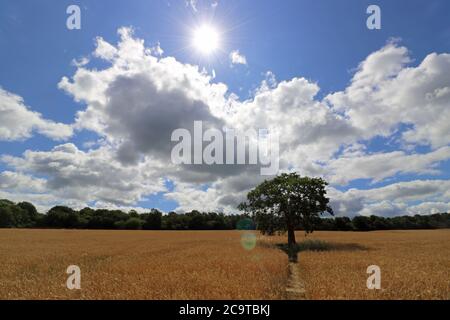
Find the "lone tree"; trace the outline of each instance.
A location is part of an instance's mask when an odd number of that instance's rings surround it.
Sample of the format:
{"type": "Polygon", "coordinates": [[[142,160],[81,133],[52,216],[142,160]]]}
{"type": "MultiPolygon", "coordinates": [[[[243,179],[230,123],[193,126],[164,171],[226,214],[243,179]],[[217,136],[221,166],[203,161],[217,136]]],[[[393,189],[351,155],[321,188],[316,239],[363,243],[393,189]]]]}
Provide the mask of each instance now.
{"type": "Polygon", "coordinates": [[[294,252],[296,244],[295,233],[296,228],[302,226],[307,234],[314,232],[314,221],[320,217],[325,211],[333,215],[333,209],[328,205],[329,200],[326,196],[326,186],[329,184],[324,180],[320,178],[301,177],[296,173],[282,174],[269,181],[265,181],[259,185],[247,195],[247,201],[239,205],[239,209],[252,214],[256,221],[258,229],[265,234],[272,234],[276,231],[288,233],[288,245],[290,254],[294,252]]]}

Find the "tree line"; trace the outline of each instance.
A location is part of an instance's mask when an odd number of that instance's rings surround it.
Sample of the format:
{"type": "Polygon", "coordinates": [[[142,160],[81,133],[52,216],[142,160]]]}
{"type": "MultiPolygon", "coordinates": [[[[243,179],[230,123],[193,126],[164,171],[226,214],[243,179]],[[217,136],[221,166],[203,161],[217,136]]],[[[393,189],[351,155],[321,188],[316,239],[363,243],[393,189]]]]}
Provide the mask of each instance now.
{"type": "Polygon", "coordinates": [[[405,216],[400,216],[388,218],[377,216],[356,216],[352,219],[345,217],[326,218],[318,219],[315,223],[315,230],[326,231],[365,231],[388,230],[407,230],[430,229],[439,229],[450,228],[450,215],[447,213],[438,213],[440,214],[405,216]]]}
{"type": "Polygon", "coordinates": [[[15,203],[8,200],[0,200],[0,228],[39,228],[88,229],[147,230],[231,230],[238,229],[241,221],[245,221],[246,215],[225,215],[221,213],[210,212],[206,213],[200,212],[195,210],[184,214],[178,214],[172,211],[167,215],[156,209],[153,209],[146,213],[140,214],[133,210],[129,212],[125,212],[118,210],[97,209],[87,208],[77,211],[65,206],[56,206],[52,208],[45,214],[39,213],[34,205],[28,202],[15,203]]]}
{"type": "MultiPolygon", "coordinates": [[[[0,228],[35,228],[64,229],[93,229],[116,230],[227,230],[246,229],[271,230],[264,227],[264,220],[259,219],[257,223],[246,214],[226,215],[214,212],[200,212],[195,210],[181,214],[173,212],[165,214],[155,208],[146,213],[140,214],[133,210],[129,212],[124,212],[120,210],[112,210],[85,208],[78,211],[65,206],[55,206],[45,214],[39,213],[35,206],[28,202],[15,203],[8,200],[0,200],[0,228]]],[[[429,229],[450,228],[450,215],[446,213],[425,216],[421,215],[386,218],[375,216],[368,217],[362,216],[357,216],[352,219],[346,217],[324,218],[319,217],[309,222],[313,224],[315,230],[340,231],[404,230],[417,229],[429,229]]],[[[305,230],[304,226],[300,223],[296,229],[305,230]]]]}

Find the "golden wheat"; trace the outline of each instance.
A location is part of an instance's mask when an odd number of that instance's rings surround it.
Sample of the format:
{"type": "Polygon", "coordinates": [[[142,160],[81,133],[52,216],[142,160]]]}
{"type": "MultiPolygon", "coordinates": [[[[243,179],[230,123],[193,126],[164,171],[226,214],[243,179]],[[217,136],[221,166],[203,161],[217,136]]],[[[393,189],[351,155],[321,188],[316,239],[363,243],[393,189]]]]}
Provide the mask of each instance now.
{"type": "MultiPolygon", "coordinates": [[[[251,237],[241,238],[243,233],[236,231],[177,232],[117,231],[20,230],[0,230],[0,299],[285,299],[289,268],[287,256],[273,245],[287,241],[285,237],[258,237],[260,245],[252,250],[251,237]],[[69,291],[66,286],[67,275],[66,270],[69,265],[78,265],[81,269],[81,290],[69,291]]],[[[331,251],[317,252],[301,252],[299,256],[298,274],[306,291],[305,296],[310,299],[449,299],[450,285],[450,230],[435,231],[389,231],[366,233],[318,232],[308,238],[325,240],[335,248],[331,251]],[[368,290],[366,286],[368,276],[366,272],[368,265],[379,265],[382,272],[382,290],[368,290]]],[[[302,240],[304,234],[298,233],[298,241],[302,240]]]]}
{"type": "MultiPolygon", "coordinates": [[[[307,251],[300,252],[298,266],[306,292],[307,299],[416,299],[450,299],[450,229],[431,231],[382,231],[366,233],[350,232],[316,232],[307,239],[319,239],[334,245],[335,250],[318,252],[307,251]],[[368,290],[366,282],[370,274],[365,273],[370,265],[378,265],[381,269],[381,290],[368,290]]],[[[269,239],[265,237],[265,241],[276,242],[286,241],[283,237],[269,239]]],[[[296,233],[300,242],[304,237],[304,233],[296,233]]]]}
{"type": "Polygon", "coordinates": [[[123,231],[75,231],[53,230],[0,230],[0,298],[5,299],[282,299],[288,271],[284,254],[273,249],[258,247],[252,250],[247,250],[241,245],[241,232],[167,232],[123,231]],[[81,290],[71,291],[66,288],[66,281],[68,276],[65,272],[69,265],[78,265],[81,270],[81,290]]]}

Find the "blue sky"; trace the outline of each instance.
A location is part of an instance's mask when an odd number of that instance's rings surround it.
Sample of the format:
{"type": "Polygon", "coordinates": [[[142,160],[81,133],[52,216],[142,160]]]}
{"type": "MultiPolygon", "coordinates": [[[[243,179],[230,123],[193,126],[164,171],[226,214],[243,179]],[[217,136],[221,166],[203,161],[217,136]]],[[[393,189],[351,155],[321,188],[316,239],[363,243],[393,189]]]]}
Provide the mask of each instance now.
{"type": "MultiPolygon", "coordinates": [[[[69,125],[73,123],[77,112],[86,109],[88,102],[75,99],[75,95],[57,87],[64,76],[72,79],[78,68],[72,64],[73,59],[89,57],[90,61],[87,69],[107,69],[110,63],[91,57],[96,45],[95,37],[102,37],[106,42],[115,45],[120,41],[117,31],[122,27],[133,27],[135,39],[143,39],[148,47],[159,45],[164,51],[163,57],[172,57],[181,63],[196,65],[217,76],[211,82],[227,84],[228,93],[237,93],[241,102],[253,99],[267,72],[273,73],[278,83],[302,77],[321,88],[315,100],[322,101],[327,95],[347,89],[360,63],[394,39],[397,47],[406,47],[411,61],[407,66],[416,67],[431,53],[444,54],[450,52],[450,3],[444,0],[421,1],[417,0],[387,1],[303,1],[299,0],[225,1],[200,1],[189,3],[185,1],[146,1],[142,0],[124,1],[107,1],[3,0],[0,4],[0,87],[7,92],[21,97],[28,109],[42,114],[42,118],[69,125]],[[216,27],[221,34],[221,45],[214,55],[206,58],[190,48],[191,30],[205,21],[216,27]],[[368,30],[366,26],[366,9],[371,4],[379,4],[382,14],[382,30],[368,30]],[[81,7],[81,30],[67,30],[66,25],[66,8],[73,3],[81,7]],[[235,49],[246,58],[247,65],[232,65],[228,56],[235,49]]],[[[390,176],[378,179],[370,174],[365,174],[345,183],[337,182],[332,185],[341,194],[353,188],[364,191],[384,187],[398,183],[430,180],[450,180],[450,160],[444,156],[417,169],[412,169],[405,173],[396,172],[390,176]],[[425,169],[435,169],[432,174],[425,169]]],[[[84,129],[76,131],[67,141],[56,140],[35,132],[25,139],[0,139],[0,154],[20,158],[26,150],[47,151],[63,143],[72,143],[85,153],[89,149],[84,144],[100,138],[103,134],[84,129]]],[[[416,143],[405,150],[402,134],[419,123],[414,122],[403,124],[399,122],[392,134],[371,136],[367,139],[356,139],[365,146],[364,154],[403,152],[407,155],[427,155],[449,144],[416,143]]],[[[164,196],[175,191],[176,179],[162,174],[166,189],[152,195],[140,192],[140,200],[128,205],[147,208],[156,207],[166,211],[186,208],[176,196],[164,196]]],[[[0,164],[0,172],[19,172],[34,178],[55,179],[49,171],[20,168],[2,160],[0,164]]],[[[30,196],[11,189],[13,184],[0,181],[0,190],[17,198],[30,196]]],[[[446,195],[434,195],[431,200],[423,198],[424,203],[437,202],[436,209],[450,202],[446,195]]],[[[391,199],[389,204],[404,211],[410,202],[391,199]]],[[[189,193],[190,188],[206,192],[208,188],[185,185],[180,179],[185,192],[189,193]]],[[[377,205],[372,198],[364,203],[365,208],[377,205]]],[[[438,78],[445,82],[434,89],[450,87],[446,80],[438,78]]],[[[84,203],[91,204],[99,199],[87,198],[84,203]]],[[[444,107],[450,108],[449,101],[444,101],[444,107]]],[[[72,203],[84,202],[75,197],[72,203]]],[[[340,157],[339,153],[333,153],[333,159],[340,157]]],[[[54,198],[62,197],[60,193],[54,193],[54,198]]],[[[341,152],[347,146],[343,142],[341,152]]],[[[43,199],[41,204],[44,208],[46,204],[43,199]]]]}

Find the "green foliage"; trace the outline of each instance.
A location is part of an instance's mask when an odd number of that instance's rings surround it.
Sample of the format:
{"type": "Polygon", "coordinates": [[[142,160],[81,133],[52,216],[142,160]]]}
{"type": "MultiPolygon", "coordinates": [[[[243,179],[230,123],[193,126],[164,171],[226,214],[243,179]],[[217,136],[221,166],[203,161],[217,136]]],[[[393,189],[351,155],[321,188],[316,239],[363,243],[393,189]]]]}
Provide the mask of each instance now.
{"type": "Polygon", "coordinates": [[[27,216],[28,224],[33,224],[39,217],[38,211],[34,205],[28,202],[21,202],[16,205],[27,213],[27,216]]]}
{"type": "Polygon", "coordinates": [[[35,225],[39,217],[36,208],[32,204],[23,202],[17,205],[12,202],[8,200],[0,200],[0,228],[8,228],[17,227],[22,228],[31,227],[35,225]]]}
{"type": "Polygon", "coordinates": [[[132,216],[126,221],[125,221],[123,225],[124,229],[131,230],[141,230],[145,222],[146,221],[144,221],[137,217],[132,216]]]}
{"type": "Polygon", "coordinates": [[[140,217],[144,220],[143,229],[148,230],[160,230],[162,227],[162,214],[159,210],[153,209],[150,213],[144,214],[140,217]]]}
{"type": "Polygon", "coordinates": [[[371,231],[372,229],[372,227],[370,219],[366,217],[362,216],[356,216],[353,220],[353,224],[355,229],[361,231],[371,231]]]}
{"type": "Polygon", "coordinates": [[[10,228],[16,225],[15,217],[13,211],[13,206],[14,204],[7,200],[0,200],[0,227],[3,228],[10,228]]]}
{"type": "Polygon", "coordinates": [[[49,227],[56,228],[63,228],[72,229],[80,227],[79,214],[75,212],[75,211],[68,207],[62,206],[58,206],[51,208],[45,217],[45,225],[49,227]]]}
{"type": "Polygon", "coordinates": [[[364,216],[355,216],[352,220],[346,217],[340,217],[332,219],[320,219],[316,224],[316,230],[356,231],[394,230],[440,229],[443,228],[450,228],[450,215],[446,213],[440,213],[442,214],[425,215],[403,216],[388,218],[373,216],[368,217],[364,216]]]}
{"type": "MultiPolygon", "coordinates": [[[[128,229],[135,230],[139,229],[152,230],[232,230],[237,228],[238,221],[248,218],[244,215],[233,215],[227,216],[222,213],[203,213],[195,210],[184,214],[179,214],[172,212],[166,215],[159,211],[154,209],[147,213],[140,214],[133,210],[128,213],[118,210],[110,210],[85,208],[79,211],[63,206],[56,206],[49,210],[47,214],[43,215],[39,214],[34,206],[30,203],[23,202],[16,204],[8,200],[0,200],[0,228],[30,228],[34,227],[45,228],[84,229],[128,229]]],[[[250,220],[249,228],[254,229],[253,221],[250,220]]]]}
{"type": "Polygon", "coordinates": [[[341,231],[348,231],[353,230],[353,228],[352,221],[347,217],[336,217],[334,220],[334,222],[335,228],[341,231]]]}

